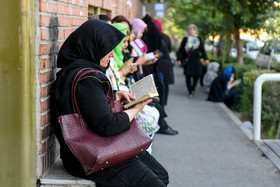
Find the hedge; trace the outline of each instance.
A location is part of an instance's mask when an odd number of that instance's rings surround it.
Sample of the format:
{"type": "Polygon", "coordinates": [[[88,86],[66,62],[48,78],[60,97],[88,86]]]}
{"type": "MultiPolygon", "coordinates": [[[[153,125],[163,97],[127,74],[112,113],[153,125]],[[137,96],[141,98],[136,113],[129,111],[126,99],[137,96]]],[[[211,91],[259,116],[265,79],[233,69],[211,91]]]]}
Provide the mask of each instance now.
{"type": "MultiPolygon", "coordinates": [[[[280,120],[280,82],[267,82],[263,84],[262,95],[262,112],[261,116],[262,120],[261,119],[262,127],[262,134],[263,138],[274,139],[277,132],[279,120],[280,120]]],[[[243,74],[243,82],[239,89],[241,92],[240,96],[239,105],[240,110],[245,118],[252,120],[253,118],[253,105],[254,83],[258,76],[264,73],[267,73],[267,70],[251,70],[243,74]]],[[[271,71],[270,73],[275,73],[275,71],[271,71]]]]}

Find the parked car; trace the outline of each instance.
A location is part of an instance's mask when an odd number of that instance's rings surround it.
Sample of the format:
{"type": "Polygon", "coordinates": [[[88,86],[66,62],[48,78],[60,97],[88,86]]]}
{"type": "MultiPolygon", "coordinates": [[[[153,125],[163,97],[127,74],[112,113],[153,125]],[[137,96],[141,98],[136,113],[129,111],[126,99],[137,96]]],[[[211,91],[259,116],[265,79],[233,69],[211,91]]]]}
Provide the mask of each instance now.
{"type": "MultiPolygon", "coordinates": [[[[244,55],[244,57],[248,57],[255,60],[260,49],[260,47],[257,43],[256,41],[250,41],[242,40],[242,48],[244,55]]],[[[236,47],[231,49],[231,56],[233,57],[237,57],[237,52],[236,47]]]]}
{"type": "Polygon", "coordinates": [[[271,63],[271,67],[277,66],[278,63],[280,66],[280,41],[278,42],[266,41],[264,45],[261,49],[257,56],[256,60],[255,61],[256,65],[263,68],[267,68],[269,64],[270,63],[271,63]]]}

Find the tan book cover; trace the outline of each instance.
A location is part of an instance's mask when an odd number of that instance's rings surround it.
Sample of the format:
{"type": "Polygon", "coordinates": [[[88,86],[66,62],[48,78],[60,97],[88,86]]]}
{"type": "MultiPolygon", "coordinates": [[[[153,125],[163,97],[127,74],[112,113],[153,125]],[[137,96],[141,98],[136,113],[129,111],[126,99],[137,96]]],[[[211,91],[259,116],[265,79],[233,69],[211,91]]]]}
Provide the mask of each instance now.
{"type": "Polygon", "coordinates": [[[153,76],[151,73],[150,75],[149,75],[138,81],[134,84],[133,83],[130,87],[131,94],[134,94],[136,98],[137,99],[125,105],[124,106],[125,109],[130,107],[143,101],[147,100],[147,99],[159,96],[159,95],[156,88],[153,76]]]}

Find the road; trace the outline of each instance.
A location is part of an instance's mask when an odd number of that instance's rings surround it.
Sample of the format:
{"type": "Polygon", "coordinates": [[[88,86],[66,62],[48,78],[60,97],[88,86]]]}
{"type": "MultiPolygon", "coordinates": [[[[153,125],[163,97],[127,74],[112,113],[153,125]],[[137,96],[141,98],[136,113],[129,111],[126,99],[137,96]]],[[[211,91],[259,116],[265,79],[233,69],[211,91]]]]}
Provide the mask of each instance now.
{"type": "Polygon", "coordinates": [[[171,136],[156,134],[153,146],[153,154],[169,172],[170,182],[169,187],[280,187],[280,173],[273,165],[244,134],[219,105],[209,102],[205,100],[207,96],[202,87],[197,88],[195,97],[189,99],[185,83],[185,79],[181,68],[175,67],[175,79],[176,83],[170,87],[170,94],[167,108],[166,109],[168,116],[167,121],[174,129],[179,130],[179,135],[171,136]]]}

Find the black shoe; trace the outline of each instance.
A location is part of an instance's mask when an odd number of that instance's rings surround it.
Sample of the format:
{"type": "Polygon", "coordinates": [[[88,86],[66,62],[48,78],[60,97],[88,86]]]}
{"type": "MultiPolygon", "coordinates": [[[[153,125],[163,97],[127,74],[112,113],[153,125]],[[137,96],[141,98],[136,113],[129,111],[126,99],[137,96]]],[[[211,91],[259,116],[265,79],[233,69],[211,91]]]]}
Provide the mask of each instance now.
{"type": "Polygon", "coordinates": [[[174,135],[178,134],[178,131],[176,131],[169,127],[168,127],[164,129],[161,129],[161,127],[157,133],[162,134],[170,135],[174,135]]]}
{"type": "Polygon", "coordinates": [[[178,131],[173,129],[169,126],[168,128],[169,128],[177,134],[180,133],[178,131]]]}

